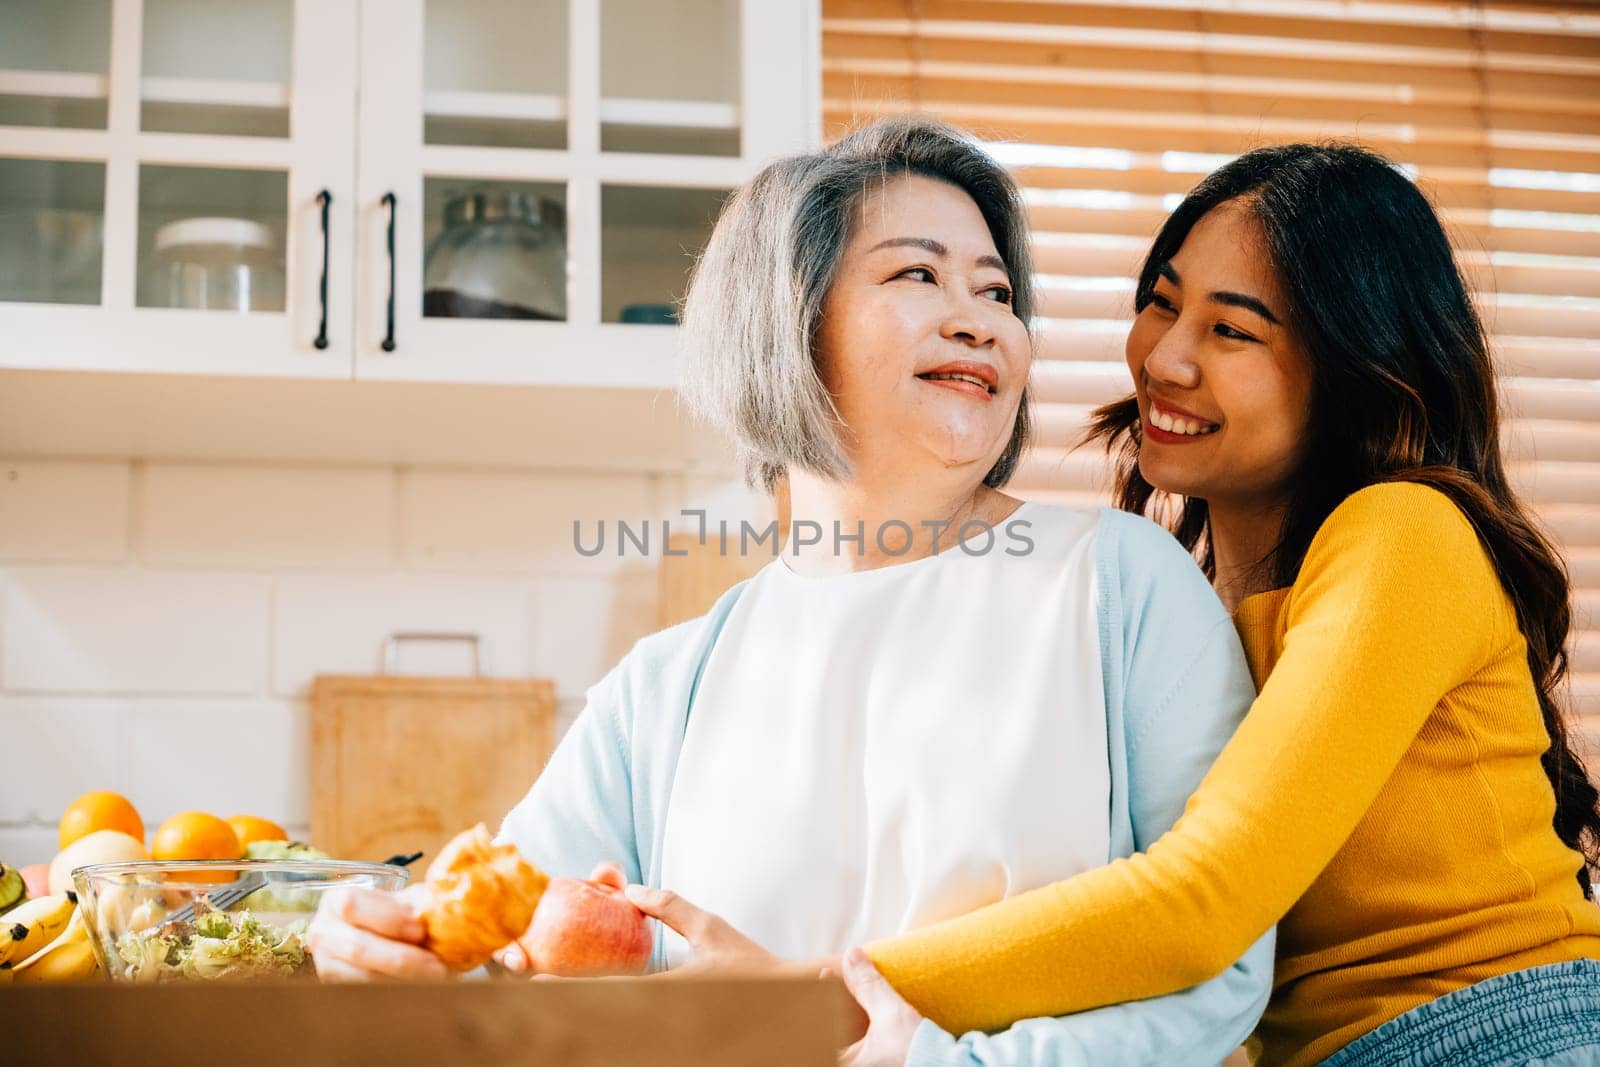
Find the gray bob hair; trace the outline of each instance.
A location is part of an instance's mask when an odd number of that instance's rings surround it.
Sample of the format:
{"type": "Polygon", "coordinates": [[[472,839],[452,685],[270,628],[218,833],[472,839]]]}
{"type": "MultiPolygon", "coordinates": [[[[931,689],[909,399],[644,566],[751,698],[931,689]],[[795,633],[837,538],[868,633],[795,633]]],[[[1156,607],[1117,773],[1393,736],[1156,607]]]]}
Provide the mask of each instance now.
{"type": "MultiPolygon", "coordinates": [[[[849,238],[854,207],[866,189],[898,175],[920,175],[944,181],[966,192],[978,206],[1011,279],[1013,312],[1026,323],[1032,320],[1034,297],[1025,212],[1011,175],[973,140],[948,125],[918,116],[878,120],[820,151],[773,162],[730,198],[696,267],[683,311],[684,399],[694,413],[732,433],[737,443],[747,482],[770,493],[791,465],[834,481],[851,474],[840,438],[842,421],[818,373],[813,343],[824,303],[849,238]]],[[[1025,388],[1010,442],[983,482],[998,489],[1010,479],[1031,437],[1031,392],[1025,388]]]]}

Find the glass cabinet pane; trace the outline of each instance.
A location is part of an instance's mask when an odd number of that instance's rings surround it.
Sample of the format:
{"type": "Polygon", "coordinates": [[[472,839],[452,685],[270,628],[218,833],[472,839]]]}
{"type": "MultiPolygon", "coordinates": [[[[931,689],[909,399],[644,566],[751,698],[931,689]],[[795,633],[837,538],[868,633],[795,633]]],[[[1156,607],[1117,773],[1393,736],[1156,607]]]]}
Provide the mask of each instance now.
{"type": "Polygon", "coordinates": [[[602,322],[674,324],[693,263],[708,239],[728,191],[718,190],[611,185],[601,188],[602,233],[601,266],[602,322]]]}
{"type": "Polygon", "coordinates": [[[101,287],[105,168],[101,163],[0,158],[0,301],[88,304],[100,304],[101,287]]]}
{"type": "Polygon", "coordinates": [[[139,170],[138,306],[241,312],[282,311],[285,305],[285,252],[287,174],[283,171],[144,165],[139,170]]]}
{"type": "Polygon", "coordinates": [[[557,149],[567,147],[568,15],[566,0],[427,0],[424,45],[424,142],[442,144],[557,149]]]}
{"type": "Polygon", "coordinates": [[[608,151],[738,156],[741,140],[740,0],[686,0],[672,4],[651,0],[601,0],[601,148],[608,151]]]}
{"type": "Polygon", "coordinates": [[[148,131],[276,137],[289,137],[293,0],[144,0],[141,127],[148,131]]]}
{"type": "Polygon", "coordinates": [[[0,0],[0,125],[104,129],[107,121],[107,81],[110,40],[110,0],[0,0]]]}
{"type": "Polygon", "coordinates": [[[558,183],[491,181],[431,177],[424,180],[424,260],[423,315],[434,318],[482,318],[563,321],[567,318],[567,266],[565,220],[565,186],[558,183]]]}

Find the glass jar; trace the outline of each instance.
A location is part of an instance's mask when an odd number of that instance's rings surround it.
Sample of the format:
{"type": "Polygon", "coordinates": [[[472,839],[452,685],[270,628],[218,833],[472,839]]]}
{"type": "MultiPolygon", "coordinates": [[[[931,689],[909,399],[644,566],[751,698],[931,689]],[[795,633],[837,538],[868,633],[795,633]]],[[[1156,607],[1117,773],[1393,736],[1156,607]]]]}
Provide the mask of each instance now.
{"type": "Polygon", "coordinates": [[[222,310],[245,312],[282,310],[284,306],[284,276],[270,229],[258,221],[240,218],[205,217],[180,220],[163,226],[154,235],[152,260],[142,279],[141,306],[222,310]]]}
{"type": "Polygon", "coordinates": [[[443,214],[444,228],[429,246],[425,254],[423,312],[428,317],[507,318],[565,321],[566,315],[566,282],[564,212],[560,205],[528,193],[506,190],[466,192],[447,201],[443,214]]]}

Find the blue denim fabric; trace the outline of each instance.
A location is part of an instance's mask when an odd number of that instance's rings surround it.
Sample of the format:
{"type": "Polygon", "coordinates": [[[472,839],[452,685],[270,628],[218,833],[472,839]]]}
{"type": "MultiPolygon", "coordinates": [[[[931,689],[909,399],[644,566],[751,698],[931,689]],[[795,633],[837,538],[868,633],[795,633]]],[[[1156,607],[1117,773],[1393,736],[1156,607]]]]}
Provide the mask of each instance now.
{"type": "Polygon", "coordinates": [[[1428,1067],[1447,1064],[1451,1067],[1530,1067],[1600,1067],[1600,961],[1587,959],[1550,965],[1498,976],[1451,993],[1387,1022],[1323,1061],[1321,1067],[1428,1067]]]}

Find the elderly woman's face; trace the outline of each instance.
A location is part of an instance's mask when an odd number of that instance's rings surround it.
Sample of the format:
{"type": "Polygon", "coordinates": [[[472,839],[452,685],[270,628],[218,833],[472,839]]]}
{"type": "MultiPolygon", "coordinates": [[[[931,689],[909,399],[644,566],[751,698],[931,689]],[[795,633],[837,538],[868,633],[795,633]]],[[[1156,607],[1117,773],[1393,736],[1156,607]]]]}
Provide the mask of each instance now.
{"type": "Polygon", "coordinates": [[[1026,326],[1012,311],[1010,279],[976,203],[962,190],[936,179],[911,175],[892,178],[862,195],[852,233],[824,305],[818,336],[819,369],[847,427],[846,444],[857,470],[912,473],[932,460],[948,468],[970,466],[976,483],[984,477],[1010,441],[1032,354],[1026,326]]]}

